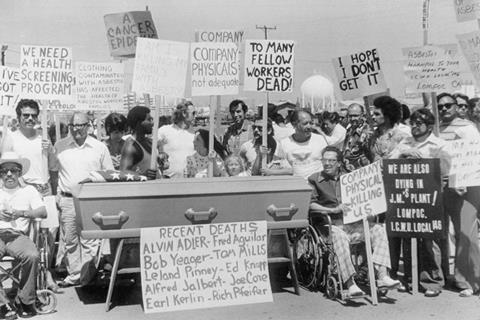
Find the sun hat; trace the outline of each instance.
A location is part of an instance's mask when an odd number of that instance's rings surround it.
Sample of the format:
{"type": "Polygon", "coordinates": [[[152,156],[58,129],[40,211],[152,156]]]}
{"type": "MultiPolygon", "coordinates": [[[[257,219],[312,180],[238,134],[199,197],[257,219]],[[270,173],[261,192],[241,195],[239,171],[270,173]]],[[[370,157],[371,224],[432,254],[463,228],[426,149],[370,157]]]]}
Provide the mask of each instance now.
{"type": "Polygon", "coordinates": [[[8,163],[14,163],[22,167],[22,171],[21,175],[24,175],[28,170],[30,166],[30,161],[26,158],[21,158],[17,153],[10,151],[3,153],[0,159],[0,168],[3,164],[8,163]]]}

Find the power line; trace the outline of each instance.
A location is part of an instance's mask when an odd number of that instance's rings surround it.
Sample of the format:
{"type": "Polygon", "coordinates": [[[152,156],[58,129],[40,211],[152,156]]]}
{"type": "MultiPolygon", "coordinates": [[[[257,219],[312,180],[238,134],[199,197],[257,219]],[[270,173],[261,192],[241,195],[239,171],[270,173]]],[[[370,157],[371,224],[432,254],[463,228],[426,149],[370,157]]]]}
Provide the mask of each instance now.
{"type": "Polygon", "coordinates": [[[272,27],[267,27],[266,25],[262,26],[257,26],[256,24],[256,29],[263,29],[264,31],[265,40],[269,39],[268,38],[268,30],[276,30],[276,26],[272,27]]]}

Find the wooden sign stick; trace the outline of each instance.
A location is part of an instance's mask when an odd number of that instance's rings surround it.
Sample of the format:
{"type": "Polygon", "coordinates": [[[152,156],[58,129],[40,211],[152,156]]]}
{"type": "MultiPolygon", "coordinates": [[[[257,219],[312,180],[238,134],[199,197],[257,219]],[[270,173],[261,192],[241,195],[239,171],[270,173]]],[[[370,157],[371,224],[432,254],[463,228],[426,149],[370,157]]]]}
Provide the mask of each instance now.
{"type": "MultiPolygon", "coordinates": [[[[154,120],[154,123],[152,131],[152,149],[150,167],[153,170],[157,170],[157,165],[158,149],[157,145],[158,141],[158,134],[159,120],[158,111],[161,106],[164,105],[165,96],[156,95],[155,98],[153,109],[153,114],[152,116],[154,120]]],[[[147,100],[150,102],[150,99],[147,100]]]]}
{"type": "Polygon", "coordinates": [[[375,281],[375,275],[373,263],[372,258],[372,250],[370,236],[369,224],[366,216],[364,216],[362,220],[363,220],[364,235],[367,258],[368,271],[371,295],[373,305],[378,305],[377,289],[375,281]]]}
{"type": "MultiPolygon", "coordinates": [[[[215,120],[215,116],[216,108],[215,104],[212,103],[212,95],[210,98],[210,102],[209,123],[209,148],[208,153],[210,154],[213,150],[214,152],[214,140],[215,120]]],[[[213,161],[215,161],[215,159],[209,159],[208,172],[208,176],[209,178],[213,177],[213,161]]]]}
{"type": "MultiPolygon", "coordinates": [[[[263,108],[262,109],[262,146],[263,146],[268,150],[268,143],[267,138],[268,140],[268,134],[267,130],[268,126],[267,127],[268,117],[268,110],[269,96],[268,91],[266,95],[266,100],[263,108]]],[[[263,155],[262,156],[262,168],[266,170],[267,166],[268,151],[267,154],[263,155]]]]}
{"type": "Polygon", "coordinates": [[[61,131],[59,115],[55,110],[53,113],[53,116],[55,124],[55,133],[56,141],[59,141],[61,138],[61,131]]]}

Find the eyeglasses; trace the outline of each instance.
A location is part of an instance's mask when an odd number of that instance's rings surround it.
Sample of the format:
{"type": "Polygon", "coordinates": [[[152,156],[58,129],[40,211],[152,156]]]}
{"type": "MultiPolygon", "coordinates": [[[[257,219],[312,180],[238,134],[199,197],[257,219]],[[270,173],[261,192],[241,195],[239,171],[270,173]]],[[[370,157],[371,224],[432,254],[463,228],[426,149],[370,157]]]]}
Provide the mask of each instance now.
{"type": "Polygon", "coordinates": [[[86,128],[89,124],[87,121],[86,123],[76,124],[71,124],[69,125],[75,129],[81,129],[86,128]]]}
{"type": "Polygon", "coordinates": [[[38,119],[38,114],[32,114],[26,113],[22,113],[22,115],[23,119],[27,120],[28,119],[31,117],[34,119],[38,119]]]}
{"type": "Polygon", "coordinates": [[[335,163],[339,161],[335,159],[334,159],[322,159],[321,161],[325,163],[335,163]]]}
{"type": "Polygon", "coordinates": [[[468,105],[466,104],[458,104],[458,107],[461,108],[468,108],[468,105]]]}
{"type": "Polygon", "coordinates": [[[427,123],[423,122],[424,121],[412,121],[411,124],[411,126],[415,126],[419,127],[427,123]]]}
{"type": "Polygon", "coordinates": [[[348,114],[348,117],[353,118],[357,118],[361,117],[361,114],[348,114]]]}
{"type": "Polygon", "coordinates": [[[14,168],[10,168],[0,169],[0,175],[4,176],[8,174],[8,172],[11,172],[13,174],[19,174],[22,170],[21,168],[15,167],[14,168]]]}
{"type": "Polygon", "coordinates": [[[455,104],[456,106],[456,103],[446,103],[444,104],[438,104],[438,109],[441,110],[444,108],[448,109],[448,110],[452,108],[455,104]]]}

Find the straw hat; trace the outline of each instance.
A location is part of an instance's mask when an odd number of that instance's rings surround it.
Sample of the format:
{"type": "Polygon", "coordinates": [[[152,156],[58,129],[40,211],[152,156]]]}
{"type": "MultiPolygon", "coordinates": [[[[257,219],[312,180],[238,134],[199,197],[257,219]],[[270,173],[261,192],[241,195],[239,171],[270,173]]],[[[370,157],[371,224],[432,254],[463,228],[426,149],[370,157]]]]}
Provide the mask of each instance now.
{"type": "Polygon", "coordinates": [[[22,171],[21,175],[24,175],[28,170],[30,166],[30,162],[29,160],[25,158],[21,158],[17,153],[8,151],[10,152],[7,152],[3,153],[0,159],[0,168],[3,164],[8,163],[14,163],[22,167],[22,171]]]}

